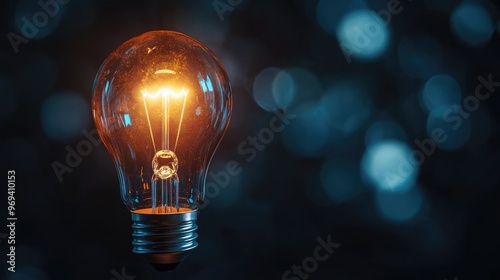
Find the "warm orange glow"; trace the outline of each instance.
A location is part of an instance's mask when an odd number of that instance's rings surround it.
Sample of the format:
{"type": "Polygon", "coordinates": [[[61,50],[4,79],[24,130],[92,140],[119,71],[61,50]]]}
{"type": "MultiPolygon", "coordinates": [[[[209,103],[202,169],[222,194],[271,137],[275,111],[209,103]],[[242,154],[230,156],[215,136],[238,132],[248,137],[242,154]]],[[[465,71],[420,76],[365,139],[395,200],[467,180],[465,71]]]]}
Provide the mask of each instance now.
{"type": "Polygon", "coordinates": [[[155,71],[154,75],[155,74],[176,74],[176,72],[172,70],[166,69],[163,69],[155,71]]]}
{"type": "Polygon", "coordinates": [[[154,93],[149,92],[147,89],[141,90],[141,94],[142,93],[144,97],[152,98],[156,98],[159,96],[168,96],[177,97],[186,96],[189,91],[183,87],[180,91],[176,92],[173,90],[169,88],[161,88],[154,93]]]}
{"type": "Polygon", "coordinates": [[[134,213],[145,214],[172,214],[186,212],[193,212],[193,210],[188,208],[183,207],[179,207],[178,209],[168,206],[172,209],[168,209],[171,211],[164,212],[160,211],[160,207],[157,207],[155,213],[152,213],[152,209],[150,208],[146,208],[134,210],[130,211],[134,213]]]}

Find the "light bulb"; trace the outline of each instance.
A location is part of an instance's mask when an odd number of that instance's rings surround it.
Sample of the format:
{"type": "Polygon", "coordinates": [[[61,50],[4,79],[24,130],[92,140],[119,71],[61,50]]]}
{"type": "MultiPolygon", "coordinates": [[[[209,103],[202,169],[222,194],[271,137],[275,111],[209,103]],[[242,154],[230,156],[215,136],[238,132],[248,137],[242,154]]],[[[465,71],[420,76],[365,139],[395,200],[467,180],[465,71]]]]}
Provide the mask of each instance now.
{"type": "Polygon", "coordinates": [[[181,33],[169,31],[151,31],[128,40],[111,53],[101,65],[94,82],[92,104],[94,119],[101,138],[112,157],[118,173],[122,200],[131,212],[133,232],[133,252],[140,254],[159,270],[172,270],[197,246],[196,222],[198,206],[202,203],[205,192],[204,186],[209,163],[227,127],[231,112],[231,90],[227,75],[221,63],[209,49],[199,42],[181,33]]]}

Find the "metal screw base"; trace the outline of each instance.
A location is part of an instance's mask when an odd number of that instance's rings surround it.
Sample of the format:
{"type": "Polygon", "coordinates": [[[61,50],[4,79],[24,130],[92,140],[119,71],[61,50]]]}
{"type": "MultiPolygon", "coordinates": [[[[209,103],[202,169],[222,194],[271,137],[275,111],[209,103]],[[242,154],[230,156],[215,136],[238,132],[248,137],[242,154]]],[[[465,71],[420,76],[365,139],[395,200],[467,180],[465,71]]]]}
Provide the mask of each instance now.
{"type": "Polygon", "coordinates": [[[186,209],[186,212],[158,214],[146,214],[146,212],[140,210],[131,212],[133,224],[132,225],[133,230],[132,237],[133,252],[139,254],[144,258],[156,269],[160,271],[165,271],[174,270],[198,245],[196,241],[197,235],[196,231],[197,229],[196,221],[197,217],[197,210],[186,209]]]}

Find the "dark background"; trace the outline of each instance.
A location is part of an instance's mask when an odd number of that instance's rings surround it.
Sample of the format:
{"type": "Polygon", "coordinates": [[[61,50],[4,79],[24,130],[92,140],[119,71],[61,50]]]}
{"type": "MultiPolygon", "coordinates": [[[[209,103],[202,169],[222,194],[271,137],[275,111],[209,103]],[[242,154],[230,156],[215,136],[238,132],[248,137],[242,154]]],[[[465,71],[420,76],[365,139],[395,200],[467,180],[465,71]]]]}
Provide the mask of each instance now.
{"type": "MultiPolygon", "coordinates": [[[[348,17],[366,18],[367,11],[387,10],[387,1],[249,1],[230,1],[220,18],[213,1],[68,1],[28,42],[19,44],[17,54],[8,39],[10,31],[22,36],[22,17],[32,18],[41,9],[35,0],[5,1],[1,3],[0,95],[1,171],[16,170],[16,274],[6,271],[7,240],[1,239],[2,279],[16,280],[47,279],[113,279],[124,270],[135,279],[281,279],[284,272],[313,254],[318,237],[342,244],[326,261],[320,262],[307,279],[500,279],[500,206],[499,96],[496,90],[459,123],[443,122],[443,112],[473,97],[481,76],[500,82],[499,60],[500,56],[498,5],[492,1],[400,1],[401,10],[382,25],[367,27],[371,37],[353,41],[337,35],[343,23],[349,27],[348,17]],[[160,274],[131,251],[131,217],[120,199],[117,174],[104,145],[93,146],[92,151],[58,180],[52,166],[55,161],[66,165],[66,154],[86,139],[81,131],[94,129],[90,105],[94,75],[108,54],[126,40],[149,30],[176,30],[200,40],[212,49],[226,67],[233,87],[233,115],[228,131],[213,159],[210,171],[221,172],[229,160],[237,160],[243,172],[230,178],[229,186],[208,190],[211,197],[198,218],[199,246],[174,273],[160,274]],[[419,148],[417,142],[429,138],[432,128],[442,128],[449,138],[404,175],[396,174],[401,162],[419,148]],[[249,148],[248,137],[257,136],[283,108],[295,117],[252,157],[237,147],[249,148]],[[347,43],[356,52],[349,63],[343,52],[347,43]],[[365,11],[364,16],[352,12],[365,11]]],[[[1,193],[2,219],[6,221],[6,189],[1,193]]],[[[368,23],[356,22],[362,29],[368,23]]],[[[2,225],[0,233],[8,232],[2,225]]]]}

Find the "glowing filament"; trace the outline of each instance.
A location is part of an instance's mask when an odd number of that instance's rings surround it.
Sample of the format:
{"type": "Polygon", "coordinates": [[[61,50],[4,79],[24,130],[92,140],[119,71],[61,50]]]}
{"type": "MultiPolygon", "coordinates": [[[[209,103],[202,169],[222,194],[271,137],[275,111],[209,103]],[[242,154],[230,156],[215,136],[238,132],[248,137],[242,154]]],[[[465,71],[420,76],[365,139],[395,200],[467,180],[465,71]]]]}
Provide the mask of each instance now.
{"type": "Polygon", "coordinates": [[[179,124],[177,130],[176,138],[174,147],[173,151],[175,153],[178,142],[184,114],[187,97],[189,90],[182,88],[180,92],[176,92],[169,88],[161,88],[155,93],[150,93],[147,89],[141,90],[142,95],[151,138],[155,152],[158,151],[156,147],[155,141],[148,108],[146,101],[146,98],[154,99],[161,98],[162,100],[162,110],[163,114],[162,127],[162,150],[170,150],[169,136],[170,132],[170,106],[171,98],[183,98],[182,105],[181,113],[179,119],[179,124]]]}

